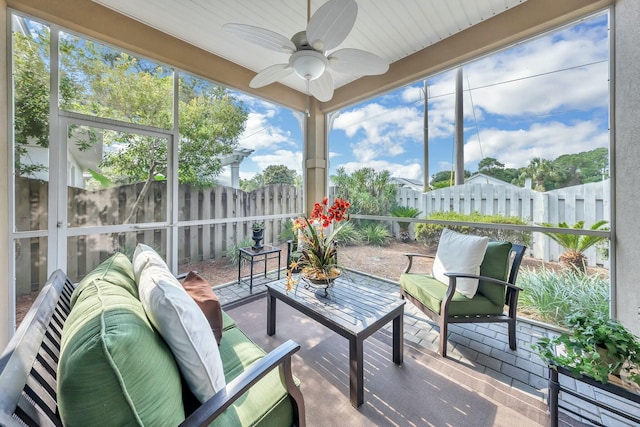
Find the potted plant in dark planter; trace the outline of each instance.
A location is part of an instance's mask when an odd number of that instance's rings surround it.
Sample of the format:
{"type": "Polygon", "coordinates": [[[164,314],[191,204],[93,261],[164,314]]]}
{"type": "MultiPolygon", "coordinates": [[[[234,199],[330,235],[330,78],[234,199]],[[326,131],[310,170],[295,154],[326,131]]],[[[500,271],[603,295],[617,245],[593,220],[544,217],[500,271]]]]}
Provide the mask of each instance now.
{"type": "Polygon", "coordinates": [[[618,321],[610,319],[603,313],[576,313],[567,317],[569,331],[554,338],[542,338],[532,346],[538,353],[542,359],[547,361],[551,367],[561,366],[566,368],[577,376],[587,375],[604,384],[610,380],[609,375],[620,377],[624,371],[626,380],[640,386],[640,339],[634,335],[618,321]]]}
{"type": "Polygon", "coordinates": [[[253,230],[252,240],[254,241],[254,245],[252,247],[253,250],[258,251],[263,248],[262,242],[264,235],[264,222],[260,221],[257,221],[252,224],[252,232],[253,230]]]}

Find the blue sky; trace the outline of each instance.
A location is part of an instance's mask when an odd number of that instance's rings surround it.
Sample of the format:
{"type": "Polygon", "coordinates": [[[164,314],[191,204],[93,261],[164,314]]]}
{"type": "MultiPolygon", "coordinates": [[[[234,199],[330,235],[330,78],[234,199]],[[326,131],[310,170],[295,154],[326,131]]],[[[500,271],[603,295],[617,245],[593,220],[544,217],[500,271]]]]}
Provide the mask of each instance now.
{"type": "MultiPolygon", "coordinates": [[[[478,161],[486,157],[494,157],[509,167],[523,167],[535,156],[551,160],[561,155],[581,152],[608,146],[609,63],[608,14],[601,14],[584,21],[465,64],[463,69],[465,145],[465,170],[476,171],[478,161]]],[[[423,80],[335,113],[329,135],[330,174],[342,165],[348,172],[367,166],[378,170],[387,169],[395,176],[421,180],[424,173],[422,165],[424,95],[423,80]]],[[[283,164],[302,173],[302,137],[299,113],[244,95],[239,95],[250,110],[246,130],[239,140],[240,147],[255,149],[254,153],[241,164],[240,177],[247,179],[271,164],[283,164]]],[[[429,130],[429,175],[450,169],[453,158],[455,89],[455,69],[428,78],[429,130]]]]}

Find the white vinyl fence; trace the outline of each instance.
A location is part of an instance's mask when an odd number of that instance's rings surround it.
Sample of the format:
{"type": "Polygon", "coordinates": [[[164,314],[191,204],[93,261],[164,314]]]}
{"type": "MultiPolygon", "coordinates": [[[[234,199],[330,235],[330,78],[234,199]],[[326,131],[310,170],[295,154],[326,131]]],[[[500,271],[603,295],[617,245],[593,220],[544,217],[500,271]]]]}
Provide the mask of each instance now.
{"type": "MultiPolygon", "coordinates": [[[[416,208],[422,211],[422,217],[428,217],[431,213],[453,211],[466,214],[474,212],[490,215],[495,214],[518,217],[532,225],[547,223],[554,225],[565,221],[570,227],[579,221],[585,221],[585,230],[599,220],[610,221],[610,181],[605,181],[564,188],[547,192],[539,192],[507,184],[503,185],[473,183],[439,189],[424,193],[406,188],[398,188],[397,199],[399,204],[416,208]]],[[[530,250],[531,256],[546,261],[556,261],[563,251],[559,245],[541,233],[533,233],[533,241],[530,250]]],[[[608,267],[608,260],[595,248],[591,248],[585,254],[588,258],[589,265],[602,264],[608,267]]]]}

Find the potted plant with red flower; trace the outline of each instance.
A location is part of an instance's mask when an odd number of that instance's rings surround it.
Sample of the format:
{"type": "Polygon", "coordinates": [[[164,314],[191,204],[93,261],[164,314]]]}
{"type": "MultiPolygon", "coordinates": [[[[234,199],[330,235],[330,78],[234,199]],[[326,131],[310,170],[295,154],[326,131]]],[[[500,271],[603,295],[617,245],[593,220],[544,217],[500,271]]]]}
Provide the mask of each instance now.
{"type": "Polygon", "coordinates": [[[351,203],[337,197],[331,206],[328,205],[328,198],[325,197],[321,203],[315,203],[313,211],[309,218],[305,217],[298,218],[294,221],[293,228],[298,232],[300,256],[297,261],[293,261],[290,270],[301,268],[301,274],[304,279],[314,284],[322,284],[329,286],[340,275],[341,271],[338,267],[337,258],[337,251],[335,239],[344,225],[349,219],[348,210],[351,203]]]}

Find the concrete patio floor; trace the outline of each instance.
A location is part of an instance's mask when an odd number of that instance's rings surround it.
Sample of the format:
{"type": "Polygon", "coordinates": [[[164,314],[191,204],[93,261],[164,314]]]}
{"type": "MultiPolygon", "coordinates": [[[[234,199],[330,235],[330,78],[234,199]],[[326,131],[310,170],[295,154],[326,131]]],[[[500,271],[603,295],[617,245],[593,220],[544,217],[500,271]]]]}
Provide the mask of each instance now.
{"type": "MultiPolygon", "coordinates": [[[[508,348],[507,329],[505,324],[453,324],[449,326],[448,357],[444,359],[437,355],[439,332],[438,327],[412,304],[407,301],[404,318],[404,334],[405,346],[411,346],[434,356],[442,365],[445,370],[447,366],[476,373],[487,382],[502,387],[509,387],[516,396],[522,393],[537,406],[546,412],[547,374],[547,367],[531,348],[531,344],[541,337],[557,333],[539,324],[535,324],[522,319],[517,323],[518,350],[514,352],[508,348]]],[[[247,286],[233,282],[213,287],[224,308],[235,306],[245,300],[259,298],[267,291],[263,283],[254,283],[252,295],[247,286]]],[[[630,425],[583,403],[570,395],[561,394],[561,401],[575,410],[601,422],[606,426],[630,425]]],[[[349,271],[350,278],[391,294],[399,295],[399,287],[398,283],[357,272],[349,271]]],[[[580,391],[598,399],[598,392],[583,384],[567,378],[561,382],[573,390],[580,386],[580,391]]],[[[560,425],[578,426],[583,424],[561,413],[560,425]]],[[[533,420],[526,425],[547,425],[548,417],[543,421],[533,420]]],[[[391,323],[385,327],[387,333],[391,334],[391,323]]],[[[270,272],[270,278],[275,280],[275,272],[270,272]]],[[[308,420],[309,425],[322,425],[308,420]]]]}

